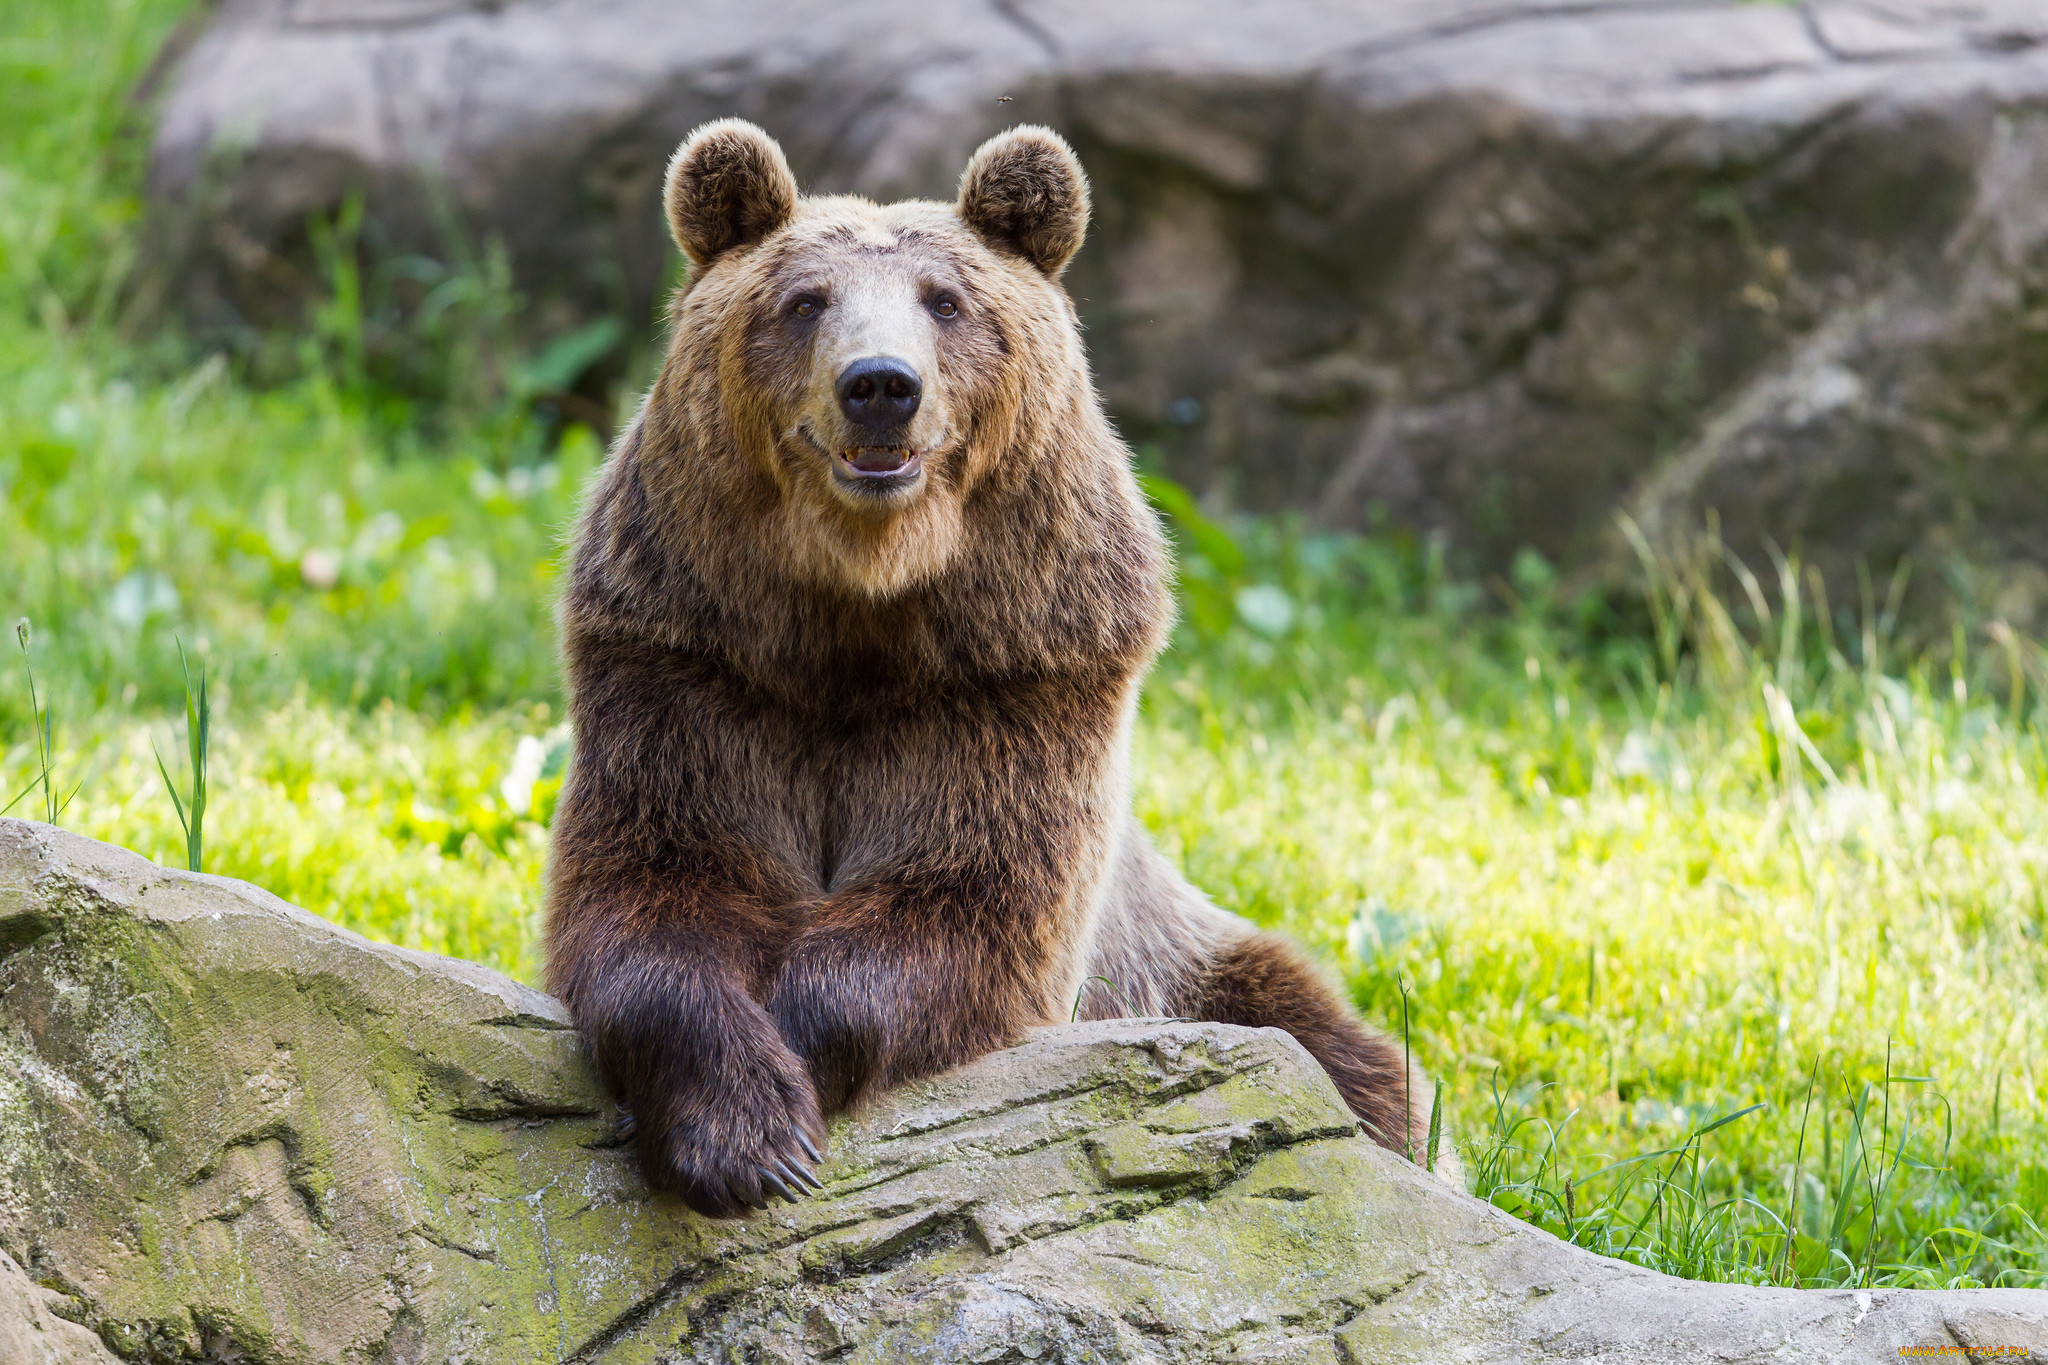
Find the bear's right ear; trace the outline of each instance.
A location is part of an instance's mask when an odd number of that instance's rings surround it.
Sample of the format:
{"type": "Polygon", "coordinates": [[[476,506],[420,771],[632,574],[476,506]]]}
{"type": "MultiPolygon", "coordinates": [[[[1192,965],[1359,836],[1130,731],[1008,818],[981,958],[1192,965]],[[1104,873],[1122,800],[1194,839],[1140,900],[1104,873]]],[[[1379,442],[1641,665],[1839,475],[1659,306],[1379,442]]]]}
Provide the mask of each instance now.
{"type": "Polygon", "coordinates": [[[1024,257],[1050,278],[1057,279],[1083,241],[1090,216],[1089,188],[1080,162],[1066,141],[1048,127],[1025,125],[989,138],[974,154],[962,177],[956,210],[969,227],[991,247],[1024,257]]]}
{"type": "Polygon", "coordinates": [[[723,119],[701,126],[681,144],[668,166],[663,203],[675,242],[694,265],[703,267],[728,250],[758,242],[788,222],[794,214],[799,191],[779,145],[760,127],[741,119],[723,119]]]}

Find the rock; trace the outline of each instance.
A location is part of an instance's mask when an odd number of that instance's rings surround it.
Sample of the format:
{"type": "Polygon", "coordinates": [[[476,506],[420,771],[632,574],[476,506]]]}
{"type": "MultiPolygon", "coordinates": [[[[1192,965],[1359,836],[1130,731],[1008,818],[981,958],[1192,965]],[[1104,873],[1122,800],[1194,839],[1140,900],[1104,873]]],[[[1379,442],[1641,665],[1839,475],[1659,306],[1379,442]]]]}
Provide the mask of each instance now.
{"type": "Polygon", "coordinates": [[[2040,422],[2048,319],[2048,10],[2036,0],[1813,0],[1801,6],[1655,0],[1308,0],[1108,5],[1067,0],[575,4],[517,0],[227,0],[172,71],[149,180],[159,253],[200,321],[272,317],[306,289],[306,222],[361,186],[386,245],[447,255],[447,212],[506,243],[541,330],[621,307],[641,318],[670,260],[655,202],[664,157],[698,121],[738,112],[775,132],[807,186],[948,196],[969,149],[997,127],[1036,118],[1068,132],[1095,179],[1098,227],[1071,274],[1106,395],[1124,429],[1216,506],[1308,509],[1319,523],[1356,528],[1384,515],[1497,564],[1526,544],[1569,566],[1611,559],[1617,507],[1673,536],[1716,511],[1727,541],[1762,570],[1768,543],[1801,547],[1850,601],[1857,564],[1982,565],[1981,607],[2048,564],[2048,423],[2040,422]]]}
{"type": "Polygon", "coordinates": [[[12,1365],[112,1365],[116,1360],[92,1330],[59,1315],[74,1303],[64,1295],[36,1284],[10,1255],[0,1251],[0,1359],[12,1365]]]}
{"type": "Polygon", "coordinates": [[[1205,1024],[1129,1020],[1055,1028],[835,1123],[821,1195],[743,1223],[711,1223],[646,1190],[612,1135],[615,1112],[588,1070],[559,1004],[475,965],[367,942],[237,881],[175,872],[49,826],[0,820],[0,1287],[0,1356],[7,1361],[477,1362],[1062,1362],[1725,1361],[1891,1358],[1901,1345],[2048,1346],[2048,1293],[2017,1291],[1823,1293],[1684,1283],[1581,1251],[1435,1181],[1359,1136],[1330,1083],[1286,1034],[1205,1024]]]}

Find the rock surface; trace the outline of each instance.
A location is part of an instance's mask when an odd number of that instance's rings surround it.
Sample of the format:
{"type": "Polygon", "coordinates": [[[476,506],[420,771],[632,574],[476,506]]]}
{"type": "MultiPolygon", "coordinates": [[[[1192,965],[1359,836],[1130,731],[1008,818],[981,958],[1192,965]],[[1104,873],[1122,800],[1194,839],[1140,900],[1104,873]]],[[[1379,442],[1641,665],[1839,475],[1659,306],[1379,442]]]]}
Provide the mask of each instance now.
{"type": "Polygon", "coordinates": [[[1020,1046],[896,1094],[833,1131],[823,1194],[743,1224],[709,1222],[648,1193],[611,1137],[613,1117],[555,1001],[473,965],[373,944],[238,882],[175,872],[44,825],[0,820],[0,1359],[45,1365],[138,1361],[379,1362],[1102,1362],[1698,1361],[1877,1360],[1919,1345],[2048,1347],[2048,1293],[2014,1291],[1825,1293],[1689,1284],[1587,1254],[1442,1186],[1358,1136],[1329,1082],[1285,1034],[1212,1025],[1130,1021],[1048,1029],[1020,1046]]]}
{"type": "Polygon", "coordinates": [[[1927,571],[1967,559],[1990,570],[1975,604],[2026,625],[2048,623],[2048,208],[2048,7],[2035,0],[1353,0],[1084,3],[1080,0],[768,0],[741,6],[649,0],[226,0],[168,79],[151,176],[160,251],[199,318],[272,317],[304,287],[305,222],[362,185],[388,244],[445,253],[443,203],[506,243],[543,329],[606,309],[642,318],[670,257],[655,204],[664,157],[701,120],[738,112],[778,135],[807,186],[946,196],[976,141],[1023,118],[1055,123],[1076,141],[1097,187],[1097,229],[1070,276],[1117,420],[1216,506],[1305,508],[1330,525],[1362,526],[1379,515],[1453,540],[1495,564],[1526,543],[1569,565],[1614,555],[1616,507],[1674,535],[1716,510],[1731,545],[1762,568],[1765,542],[1803,547],[1840,589],[1910,553],[1927,571]]]}

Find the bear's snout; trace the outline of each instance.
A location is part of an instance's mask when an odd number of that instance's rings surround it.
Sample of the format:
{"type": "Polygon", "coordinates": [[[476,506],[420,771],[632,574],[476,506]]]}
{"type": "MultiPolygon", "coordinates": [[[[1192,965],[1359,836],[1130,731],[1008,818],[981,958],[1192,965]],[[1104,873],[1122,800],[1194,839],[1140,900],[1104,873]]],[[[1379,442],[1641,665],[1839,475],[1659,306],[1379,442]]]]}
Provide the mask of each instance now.
{"type": "Polygon", "coordinates": [[[846,366],[837,379],[835,389],[838,405],[848,421],[870,435],[880,435],[905,425],[917,414],[922,398],[922,382],[915,368],[904,360],[889,355],[859,358],[846,366]]]}

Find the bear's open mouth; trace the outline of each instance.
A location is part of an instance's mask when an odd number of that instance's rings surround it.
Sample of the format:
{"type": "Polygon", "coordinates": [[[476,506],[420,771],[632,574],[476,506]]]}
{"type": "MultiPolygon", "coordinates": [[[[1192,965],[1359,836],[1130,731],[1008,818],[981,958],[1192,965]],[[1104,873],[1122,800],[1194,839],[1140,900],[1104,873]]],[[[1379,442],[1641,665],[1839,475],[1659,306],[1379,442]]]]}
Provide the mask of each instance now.
{"type": "Polygon", "coordinates": [[[861,446],[838,451],[837,460],[847,473],[864,480],[881,480],[906,478],[915,475],[920,464],[920,454],[908,446],[861,446]]]}
{"type": "Polygon", "coordinates": [[[827,446],[806,424],[799,423],[794,430],[796,438],[828,461],[835,483],[845,491],[867,497],[875,497],[901,492],[918,485],[922,476],[923,451],[906,445],[827,446]]]}

